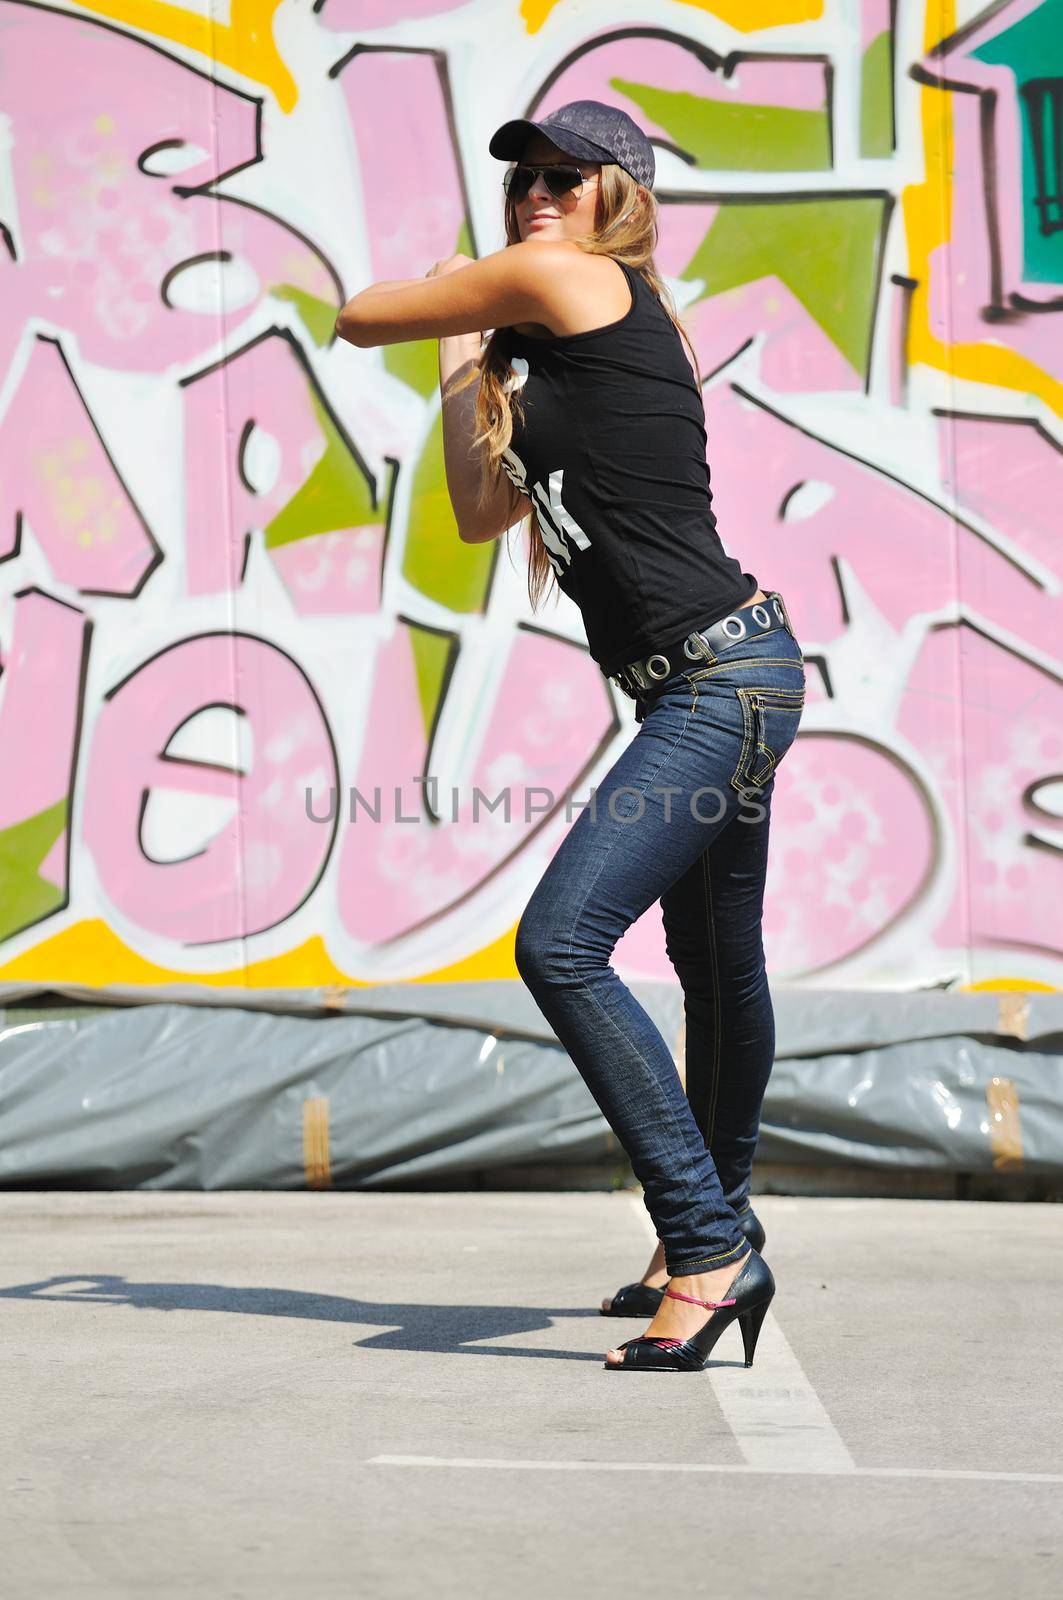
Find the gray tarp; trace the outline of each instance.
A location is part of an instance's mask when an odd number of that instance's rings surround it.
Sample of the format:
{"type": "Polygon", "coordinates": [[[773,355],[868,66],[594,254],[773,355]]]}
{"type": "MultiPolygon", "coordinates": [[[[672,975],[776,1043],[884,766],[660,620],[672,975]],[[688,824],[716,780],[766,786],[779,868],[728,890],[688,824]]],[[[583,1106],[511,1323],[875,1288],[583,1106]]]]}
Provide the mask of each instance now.
{"type": "MultiPolygon", "coordinates": [[[[354,990],[225,992],[189,987],[100,993],[64,986],[59,1003],[33,1004],[34,986],[2,985],[0,1021],[0,1185],[57,1180],[77,1186],[169,1188],[304,1187],[308,1181],[350,1186],[428,1179],[511,1165],[621,1162],[624,1155],[574,1068],[522,983],[387,985],[354,990]]],[[[772,986],[777,1028],[776,1062],[765,1102],[758,1160],[986,1172],[1008,1168],[1030,1174],[1063,1174],[1063,995],[786,989],[772,986]]],[[[677,985],[636,983],[631,986],[678,1055],[683,999],[677,985]]]]}

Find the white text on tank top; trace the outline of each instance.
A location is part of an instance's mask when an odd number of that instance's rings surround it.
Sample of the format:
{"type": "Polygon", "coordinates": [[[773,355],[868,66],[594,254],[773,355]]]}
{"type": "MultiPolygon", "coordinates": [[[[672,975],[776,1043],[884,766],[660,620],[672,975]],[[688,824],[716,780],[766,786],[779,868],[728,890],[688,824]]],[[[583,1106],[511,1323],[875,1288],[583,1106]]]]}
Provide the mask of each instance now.
{"type": "Polygon", "coordinates": [[[514,485],[532,499],[541,538],[555,572],[561,575],[571,563],[572,555],[568,540],[581,550],[590,548],[591,540],[564,506],[562,497],[564,468],[551,471],[545,486],[540,482],[528,485],[525,465],[511,447],[506,447],[501,458],[502,469],[514,485]]]}

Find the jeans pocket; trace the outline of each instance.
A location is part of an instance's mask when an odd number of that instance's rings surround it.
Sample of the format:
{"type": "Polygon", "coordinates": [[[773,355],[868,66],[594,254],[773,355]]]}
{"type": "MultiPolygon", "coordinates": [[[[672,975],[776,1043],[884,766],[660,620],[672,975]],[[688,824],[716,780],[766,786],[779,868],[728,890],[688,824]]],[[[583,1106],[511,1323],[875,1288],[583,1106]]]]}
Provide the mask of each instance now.
{"type": "Polygon", "coordinates": [[[805,689],[739,685],[735,689],[743,711],[744,737],[739,761],[730,782],[738,790],[762,787],[767,783],[796,737],[805,699],[805,689]]]}

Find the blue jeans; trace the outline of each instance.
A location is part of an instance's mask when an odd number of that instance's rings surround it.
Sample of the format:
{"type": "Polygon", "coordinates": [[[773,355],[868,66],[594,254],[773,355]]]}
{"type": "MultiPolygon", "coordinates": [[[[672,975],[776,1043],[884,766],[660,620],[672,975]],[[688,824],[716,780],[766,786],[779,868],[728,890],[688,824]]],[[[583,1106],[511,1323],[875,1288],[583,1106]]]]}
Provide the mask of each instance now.
{"type": "Polygon", "coordinates": [[[520,918],[514,947],[517,969],[628,1155],[673,1276],[711,1271],[742,1255],[749,1246],[736,1218],[749,1207],[749,1183],[765,1091],[774,1060],[774,1015],[765,970],[761,926],[774,772],[795,738],[804,701],[805,677],[801,645],[782,624],[717,651],[714,661],[677,674],[645,704],[640,730],[607,774],[561,843],[520,918]],[[670,1050],[651,1018],[611,967],[609,957],[625,930],[659,899],[668,953],[684,992],[686,1093],[670,1050]]]}

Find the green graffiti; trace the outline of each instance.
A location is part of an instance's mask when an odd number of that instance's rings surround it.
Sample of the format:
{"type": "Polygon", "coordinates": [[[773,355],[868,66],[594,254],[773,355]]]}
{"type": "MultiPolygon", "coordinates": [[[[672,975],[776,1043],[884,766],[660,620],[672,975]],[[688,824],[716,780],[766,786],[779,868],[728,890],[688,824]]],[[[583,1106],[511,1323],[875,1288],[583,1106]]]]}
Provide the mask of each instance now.
{"type": "Polygon", "coordinates": [[[693,156],[699,168],[744,171],[801,171],[824,170],[831,168],[830,133],[827,110],[805,110],[765,105],[732,104],[684,92],[671,91],[615,78],[609,84],[635,102],[649,119],[666,129],[671,140],[693,156]]]}
{"type": "MultiPolygon", "coordinates": [[[[425,398],[432,394],[439,384],[438,340],[425,338],[382,347],[387,371],[425,398]]],[[[463,219],[453,253],[459,253],[475,258],[467,222],[463,219]]],[[[432,263],[426,263],[425,273],[432,263]]]]}
{"type": "Polygon", "coordinates": [[[867,378],[880,239],[885,203],[883,199],[831,199],[820,196],[811,200],[771,203],[725,202],[682,275],[685,280],[704,280],[703,299],[769,276],[777,276],[791,291],[862,378],[867,378]]]}
{"type": "Polygon", "coordinates": [[[465,545],[460,539],[446,480],[441,415],[437,419],[414,466],[409,519],[402,571],[407,581],[425,595],[457,612],[481,612],[485,606],[496,541],[465,545]]]}
{"type": "Polygon", "coordinates": [[[424,628],[411,626],[409,633],[413,654],[419,700],[423,714],[426,737],[430,731],[437,707],[441,699],[449,663],[456,652],[455,641],[451,638],[424,628]]]}
{"type": "Polygon", "coordinates": [[[39,922],[65,903],[65,894],[63,889],[39,876],[39,867],[67,825],[69,801],[64,797],[52,806],[20,822],[0,831],[0,942],[39,922]]]}
{"type": "MultiPolygon", "coordinates": [[[[442,420],[439,415],[415,466],[402,575],[420,592],[456,611],[472,613],[484,610],[496,547],[495,541],[470,546],[461,542],[446,480],[442,420]]],[[[436,675],[446,660],[432,655],[430,666],[426,671],[418,659],[418,680],[426,716],[434,706],[439,687],[436,675]]],[[[432,358],[431,380],[420,392],[426,393],[438,384],[438,341],[421,341],[432,358]]],[[[454,252],[475,256],[467,224],[463,219],[454,252]]]]}
{"type": "Polygon", "coordinates": [[[382,346],[385,367],[389,374],[406,384],[423,398],[427,398],[438,386],[439,371],[438,358],[438,343],[436,339],[426,338],[382,346]]]}
{"type": "Polygon", "coordinates": [[[266,527],[264,536],[266,548],[271,549],[314,535],[380,522],[384,513],[373,503],[369,481],[348,448],[335,424],[312,389],[309,395],[326,442],[325,451],[302,485],[266,527]]]}
{"type": "Polygon", "coordinates": [[[892,42],[892,32],[884,31],[875,38],[865,51],[861,62],[860,111],[860,155],[869,159],[890,157],[895,147],[892,42]]]}
{"type": "Polygon", "coordinates": [[[296,307],[310,336],[318,347],[327,348],[336,338],[335,329],[338,307],[291,285],[284,284],[273,287],[272,292],[277,299],[291,303],[296,307]]]}
{"type": "MultiPolygon", "coordinates": [[[[1011,69],[1022,107],[1022,168],[1024,277],[1031,282],[1063,283],[1063,62],[1063,0],[1045,0],[1041,6],[972,52],[974,58],[1011,69]]],[[[1015,182],[1013,174],[1001,173],[997,181],[1004,185],[1015,182]]]]}

